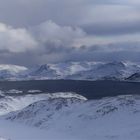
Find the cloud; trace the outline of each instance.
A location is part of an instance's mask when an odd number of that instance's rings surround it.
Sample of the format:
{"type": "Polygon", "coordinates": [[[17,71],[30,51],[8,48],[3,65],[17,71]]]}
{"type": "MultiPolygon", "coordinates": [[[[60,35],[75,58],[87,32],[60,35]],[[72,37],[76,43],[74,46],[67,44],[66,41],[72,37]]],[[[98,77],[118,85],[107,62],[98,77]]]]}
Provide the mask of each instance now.
{"type": "Polygon", "coordinates": [[[0,21],[9,25],[11,25],[14,27],[28,27],[38,25],[46,21],[51,20],[53,21],[57,24],[64,26],[79,26],[83,28],[87,33],[97,35],[110,35],[123,34],[135,32],[140,32],[140,4],[139,0],[116,0],[118,1],[110,0],[73,0],[69,1],[63,0],[27,0],[0,0],[1,3],[0,8],[0,21]]]}
{"type": "Polygon", "coordinates": [[[99,5],[94,7],[89,8],[88,12],[87,13],[87,18],[83,19],[82,23],[84,24],[80,25],[87,31],[87,33],[95,35],[110,35],[127,34],[140,32],[140,11],[136,6],[128,5],[120,5],[116,4],[114,5],[110,5],[104,4],[106,5],[99,5]]]}
{"type": "Polygon", "coordinates": [[[108,37],[103,37],[93,36],[86,33],[82,28],[74,26],[61,26],[50,20],[42,23],[36,26],[29,28],[14,28],[6,24],[0,23],[0,63],[6,63],[22,65],[30,66],[40,64],[49,63],[53,63],[69,61],[110,61],[114,60],[118,61],[121,60],[138,61],[139,57],[140,48],[140,44],[139,37],[140,39],[140,34],[131,34],[108,37]],[[29,60],[31,61],[25,61],[25,59],[29,60]],[[129,55],[133,53],[133,55],[129,55]]]}
{"type": "Polygon", "coordinates": [[[44,22],[39,25],[34,27],[35,28],[32,28],[33,35],[35,35],[37,40],[41,43],[48,45],[46,44],[50,43],[48,44],[54,44],[54,46],[63,46],[67,47],[72,46],[75,41],[76,40],[80,38],[84,38],[86,35],[86,34],[81,28],[68,26],[61,26],[55,23],[50,20],[45,22],[44,22]]]}
{"type": "Polygon", "coordinates": [[[24,52],[28,50],[32,50],[32,49],[36,48],[37,43],[26,29],[20,29],[16,28],[18,29],[12,28],[12,27],[2,23],[0,23],[0,51],[6,51],[14,53],[24,52]]]}
{"type": "Polygon", "coordinates": [[[0,63],[8,63],[26,65],[32,65],[51,62],[74,61],[98,60],[102,61],[117,60],[131,60],[136,61],[140,58],[138,54],[140,50],[140,40],[139,42],[140,34],[140,4],[139,0],[119,0],[115,1],[111,0],[72,0],[70,1],[62,0],[13,0],[0,0],[1,3],[0,8],[0,63]],[[29,60],[31,61],[25,61],[25,58],[29,60]],[[133,55],[129,56],[131,55],[133,51],[133,55]]]}
{"type": "Polygon", "coordinates": [[[49,20],[49,21],[44,22],[37,26],[32,27],[28,29],[26,28],[14,28],[11,26],[1,23],[0,24],[0,54],[1,58],[0,62],[3,63],[9,63],[29,65],[33,65],[39,63],[52,62],[56,62],[53,60],[57,59],[62,56],[61,54],[65,55],[65,54],[69,53],[74,50],[77,46],[75,46],[75,42],[79,39],[85,38],[86,34],[81,28],[77,27],[65,26],[61,26],[49,20]],[[31,61],[25,61],[25,58],[29,60],[31,61]]]}

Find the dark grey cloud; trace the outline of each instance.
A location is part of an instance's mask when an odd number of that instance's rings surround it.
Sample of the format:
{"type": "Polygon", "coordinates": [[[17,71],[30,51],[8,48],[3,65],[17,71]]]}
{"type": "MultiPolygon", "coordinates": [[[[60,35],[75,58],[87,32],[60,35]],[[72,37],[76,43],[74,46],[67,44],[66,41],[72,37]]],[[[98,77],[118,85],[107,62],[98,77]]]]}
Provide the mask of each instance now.
{"type": "Polygon", "coordinates": [[[0,0],[0,63],[8,63],[24,65],[34,65],[38,64],[51,62],[72,61],[84,61],[88,60],[93,61],[101,61],[124,60],[138,61],[140,59],[139,55],[140,49],[140,0],[116,0],[118,1],[110,0],[69,0],[71,1],[62,0],[0,0]],[[29,60],[31,61],[26,61],[25,59],[29,60]]]}
{"type": "Polygon", "coordinates": [[[82,46],[79,48],[68,48],[64,46],[57,46],[57,48],[53,47],[54,46],[48,47],[47,46],[46,50],[40,51],[35,51],[15,53],[4,52],[4,51],[0,53],[0,63],[4,63],[2,62],[13,64],[29,66],[29,67],[35,65],[47,63],[67,62],[68,61],[132,61],[139,62],[140,58],[140,49],[139,47],[140,43],[134,43],[130,44],[126,42],[124,43],[113,44],[103,45],[99,45],[87,47],[86,46],[82,46]]]}
{"type": "MultiPolygon", "coordinates": [[[[139,14],[138,5],[140,5],[140,2],[137,0],[129,1],[131,0],[120,0],[116,1],[112,0],[73,0],[69,1],[63,0],[29,0],[0,0],[1,5],[0,6],[0,21],[13,26],[28,26],[37,25],[47,20],[51,20],[58,24],[65,25],[81,25],[89,23],[87,22],[94,23],[95,22],[100,18],[108,19],[109,16],[112,19],[119,17],[126,17],[133,15],[130,13],[135,13],[139,14]]],[[[132,21],[134,20],[132,17],[132,21]]],[[[119,19],[122,20],[121,18],[119,19]]]]}
{"type": "Polygon", "coordinates": [[[47,20],[52,20],[57,23],[62,24],[73,24],[77,22],[82,16],[86,8],[87,7],[83,7],[88,4],[86,3],[89,1],[81,0],[68,1],[62,0],[29,0],[11,0],[13,1],[7,0],[0,0],[1,5],[0,6],[0,21],[14,26],[30,26],[37,25],[47,20]]]}
{"type": "Polygon", "coordinates": [[[104,36],[113,35],[118,35],[127,34],[140,33],[140,20],[138,21],[133,21],[128,23],[127,21],[125,22],[117,23],[119,22],[111,24],[110,23],[106,24],[107,23],[103,24],[94,24],[83,26],[82,27],[88,34],[93,35],[100,35],[98,36],[102,35],[100,36],[106,35],[104,36]]]}

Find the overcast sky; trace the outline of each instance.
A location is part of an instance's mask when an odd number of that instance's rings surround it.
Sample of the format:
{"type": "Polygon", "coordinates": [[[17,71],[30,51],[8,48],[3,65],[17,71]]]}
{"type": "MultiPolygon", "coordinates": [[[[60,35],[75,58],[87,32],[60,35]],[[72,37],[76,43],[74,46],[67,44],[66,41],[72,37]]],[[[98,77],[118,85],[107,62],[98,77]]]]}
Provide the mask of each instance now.
{"type": "Polygon", "coordinates": [[[54,63],[66,61],[140,61],[140,0],[71,0],[0,0],[0,63],[13,64],[23,65],[27,66],[31,66],[39,64],[50,63],[54,63]]]}

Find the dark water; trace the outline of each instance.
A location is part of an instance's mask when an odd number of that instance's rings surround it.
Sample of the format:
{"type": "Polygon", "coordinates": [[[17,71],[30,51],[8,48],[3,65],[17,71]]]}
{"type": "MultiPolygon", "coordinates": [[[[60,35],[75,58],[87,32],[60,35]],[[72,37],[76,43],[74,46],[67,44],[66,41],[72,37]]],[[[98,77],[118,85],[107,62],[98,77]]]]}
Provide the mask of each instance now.
{"type": "Polygon", "coordinates": [[[78,94],[80,94],[88,98],[89,99],[95,99],[110,96],[122,95],[133,94],[140,94],[140,83],[129,82],[111,81],[84,81],[66,80],[45,80],[43,81],[15,81],[17,82],[6,81],[0,82],[0,89],[3,90],[7,90],[14,89],[21,90],[25,93],[22,94],[27,94],[27,91],[30,90],[40,90],[43,92],[47,92],[51,93],[58,92],[75,92],[78,94]]]}

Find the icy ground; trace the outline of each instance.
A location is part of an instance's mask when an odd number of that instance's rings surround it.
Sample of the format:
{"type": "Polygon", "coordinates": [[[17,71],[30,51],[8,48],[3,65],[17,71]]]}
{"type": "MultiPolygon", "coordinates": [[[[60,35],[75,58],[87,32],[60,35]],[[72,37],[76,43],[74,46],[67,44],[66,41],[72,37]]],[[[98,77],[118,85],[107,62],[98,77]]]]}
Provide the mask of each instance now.
{"type": "Polygon", "coordinates": [[[30,95],[30,99],[26,96],[18,97],[19,103],[14,101],[18,99],[11,98],[11,100],[7,100],[7,104],[3,104],[2,100],[0,98],[0,106],[8,110],[5,106],[16,103],[15,108],[8,111],[1,111],[0,124],[0,138],[3,138],[7,140],[140,140],[140,96],[136,95],[129,95],[113,97],[104,98],[99,100],[87,100],[83,97],[73,93],[58,93],[60,94],[49,95],[51,94],[30,95]],[[25,104],[18,105],[16,104],[20,104],[20,101],[24,101],[25,104]]]}

